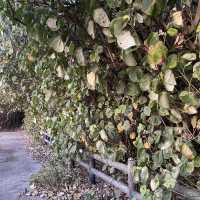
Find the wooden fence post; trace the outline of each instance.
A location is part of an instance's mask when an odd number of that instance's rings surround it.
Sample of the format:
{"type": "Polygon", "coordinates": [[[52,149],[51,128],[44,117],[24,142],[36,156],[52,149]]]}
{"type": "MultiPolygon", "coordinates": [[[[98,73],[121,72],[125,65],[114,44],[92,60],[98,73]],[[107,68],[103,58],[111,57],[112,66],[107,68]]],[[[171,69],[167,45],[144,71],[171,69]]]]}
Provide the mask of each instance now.
{"type": "Polygon", "coordinates": [[[133,176],[132,172],[133,168],[135,162],[134,162],[133,158],[129,158],[128,161],[128,183],[129,193],[128,195],[130,199],[134,196],[131,195],[133,195],[135,188],[133,176]]]}
{"type": "Polygon", "coordinates": [[[71,168],[75,168],[75,161],[72,159],[70,159],[69,164],[70,169],[71,168]]]}
{"type": "Polygon", "coordinates": [[[95,168],[95,159],[91,157],[90,156],[89,167],[89,179],[91,184],[96,184],[96,178],[94,174],[92,173],[91,169],[94,168],[95,168]]]}

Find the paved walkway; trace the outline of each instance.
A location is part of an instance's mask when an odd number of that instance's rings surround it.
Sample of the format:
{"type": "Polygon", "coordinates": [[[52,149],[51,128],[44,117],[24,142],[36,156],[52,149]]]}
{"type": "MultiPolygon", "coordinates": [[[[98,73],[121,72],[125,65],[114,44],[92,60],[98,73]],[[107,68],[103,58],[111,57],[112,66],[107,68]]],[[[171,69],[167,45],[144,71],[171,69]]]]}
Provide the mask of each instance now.
{"type": "Polygon", "coordinates": [[[29,179],[31,175],[39,170],[40,166],[39,162],[34,161],[28,153],[26,149],[26,139],[23,132],[17,131],[19,132],[0,132],[0,200],[17,200],[19,199],[18,195],[22,192],[28,187],[29,179]]]}

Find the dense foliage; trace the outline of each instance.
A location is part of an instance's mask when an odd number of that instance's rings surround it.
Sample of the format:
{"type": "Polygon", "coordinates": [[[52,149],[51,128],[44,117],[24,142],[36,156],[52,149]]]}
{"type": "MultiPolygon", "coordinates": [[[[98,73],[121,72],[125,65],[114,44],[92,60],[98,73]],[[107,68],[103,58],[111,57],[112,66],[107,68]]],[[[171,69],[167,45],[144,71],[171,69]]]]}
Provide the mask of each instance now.
{"type": "MultiPolygon", "coordinates": [[[[97,152],[113,160],[124,161],[131,156],[137,160],[137,166],[132,170],[144,199],[171,199],[172,191],[179,176],[187,176],[200,166],[200,159],[198,152],[200,121],[200,69],[199,40],[200,34],[199,17],[200,3],[190,0],[179,1],[171,0],[89,0],[27,1],[1,0],[0,4],[2,19],[12,22],[13,26],[27,34],[21,42],[19,47],[11,52],[5,47],[8,51],[0,56],[1,64],[6,58],[7,62],[1,65],[1,71],[2,79],[23,102],[28,114],[32,118],[31,123],[36,124],[40,132],[46,131],[55,138],[55,149],[60,156],[68,157],[83,154],[82,152],[97,152]]],[[[2,27],[2,34],[6,29],[5,23],[2,27]]],[[[18,34],[13,32],[8,35],[18,34]]],[[[1,38],[1,42],[6,41],[1,38]]]]}

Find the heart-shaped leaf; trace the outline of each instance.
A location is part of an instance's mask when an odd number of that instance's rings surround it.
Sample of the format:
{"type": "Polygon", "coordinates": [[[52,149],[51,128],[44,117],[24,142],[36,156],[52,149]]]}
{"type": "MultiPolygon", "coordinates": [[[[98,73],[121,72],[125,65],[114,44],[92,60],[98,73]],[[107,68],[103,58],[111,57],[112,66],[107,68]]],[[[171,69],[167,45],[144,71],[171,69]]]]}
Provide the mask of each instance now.
{"type": "Polygon", "coordinates": [[[61,38],[61,36],[56,36],[58,37],[53,38],[51,42],[50,43],[50,47],[54,49],[56,52],[61,53],[64,51],[64,44],[61,38]]]}
{"type": "Polygon", "coordinates": [[[53,31],[57,31],[59,28],[57,25],[57,19],[55,18],[48,18],[47,22],[46,23],[49,28],[53,31]]]}
{"type": "Polygon", "coordinates": [[[115,37],[118,37],[122,31],[126,26],[128,22],[130,19],[131,18],[127,15],[121,17],[115,18],[111,21],[110,28],[111,31],[115,37]]]}
{"type": "Polygon", "coordinates": [[[167,54],[167,49],[165,45],[164,45],[162,41],[160,41],[155,44],[156,45],[151,45],[149,48],[147,58],[148,62],[150,65],[152,69],[157,69],[157,65],[161,64],[165,59],[167,54]]]}
{"type": "Polygon", "coordinates": [[[76,57],[77,61],[80,66],[85,66],[86,65],[85,58],[83,52],[83,50],[80,46],[76,51],[76,57]]]}
{"type": "Polygon", "coordinates": [[[102,8],[98,8],[94,10],[94,14],[93,17],[94,21],[102,27],[109,27],[110,23],[110,21],[104,9],[102,8]]]}
{"type": "Polygon", "coordinates": [[[174,74],[172,70],[166,70],[166,71],[164,75],[164,83],[166,90],[172,92],[173,91],[176,84],[176,82],[174,74]]]}
{"type": "Polygon", "coordinates": [[[96,86],[96,73],[92,71],[93,72],[91,72],[87,74],[87,78],[88,88],[92,90],[95,90],[96,86]]]}
{"type": "Polygon", "coordinates": [[[186,158],[190,160],[193,159],[193,153],[189,146],[185,143],[184,143],[181,148],[181,152],[186,158]]]}
{"type": "Polygon", "coordinates": [[[123,31],[118,35],[117,40],[117,42],[119,47],[125,50],[131,47],[136,46],[136,42],[134,38],[131,34],[130,31],[123,31]]]}

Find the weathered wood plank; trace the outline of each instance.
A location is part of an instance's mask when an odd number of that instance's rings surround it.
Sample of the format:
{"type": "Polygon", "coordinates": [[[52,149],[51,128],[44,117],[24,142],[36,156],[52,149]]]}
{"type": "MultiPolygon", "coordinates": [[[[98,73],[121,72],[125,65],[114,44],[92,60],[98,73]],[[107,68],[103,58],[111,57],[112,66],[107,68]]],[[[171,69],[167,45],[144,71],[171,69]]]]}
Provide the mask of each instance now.
{"type": "Polygon", "coordinates": [[[133,194],[133,193],[135,190],[135,186],[133,177],[132,170],[134,165],[134,161],[133,158],[129,158],[128,161],[128,181],[129,195],[128,193],[129,197],[130,198],[131,198],[133,194]]]}
{"type": "Polygon", "coordinates": [[[179,184],[177,182],[175,189],[174,188],[175,193],[179,194],[185,198],[183,199],[192,200],[200,200],[200,190],[199,190],[192,188],[187,187],[179,184]]]}
{"type": "Polygon", "coordinates": [[[91,157],[90,156],[89,167],[89,179],[91,184],[96,184],[96,180],[95,175],[92,171],[93,168],[95,168],[95,159],[91,157]]]}
{"type": "Polygon", "coordinates": [[[96,154],[95,154],[91,156],[93,157],[93,158],[107,165],[112,166],[112,167],[117,169],[121,171],[126,174],[128,174],[128,166],[122,163],[112,161],[108,159],[103,158],[100,156],[96,154]]]}
{"type": "MultiPolygon", "coordinates": [[[[128,195],[130,194],[129,187],[125,184],[119,181],[117,181],[111,177],[98,170],[94,168],[90,168],[90,166],[84,162],[80,161],[77,161],[79,164],[80,165],[85,168],[89,171],[89,170],[96,176],[100,178],[106,182],[107,183],[115,187],[116,188],[117,188],[122,192],[123,192],[128,195]]],[[[137,192],[132,190],[131,189],[132,193],[130,196],[130,200],[133,196],[134,198],[135,196],[136,200],[142,200],[142,196],[137,192]]]]}

